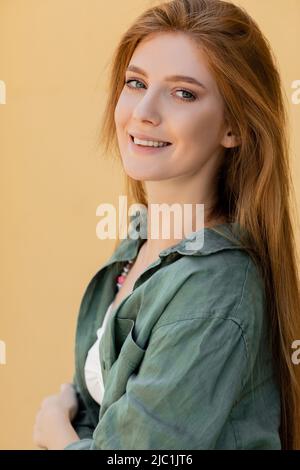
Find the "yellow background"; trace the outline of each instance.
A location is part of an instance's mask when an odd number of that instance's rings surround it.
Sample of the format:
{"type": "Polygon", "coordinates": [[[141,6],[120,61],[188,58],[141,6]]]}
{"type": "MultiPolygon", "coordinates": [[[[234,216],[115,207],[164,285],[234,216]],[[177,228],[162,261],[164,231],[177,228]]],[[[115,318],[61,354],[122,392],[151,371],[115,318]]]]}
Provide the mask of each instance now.
{"type": "MultiPolygon", "coordinates": [[[[34,449],[32,433],[35,416],[43,398],[58,392],[61,383],[71,381],[73,373],[75,327],[80,302],[87,283],[112,252],[115,240],[100,241],[96,236],[96,207],[105,201],[117,205],[119,195],[123,194],[121,166],[101,157],[96,142],[98,129],[108,86],[106,67],[121,35],[138,14],[152,4],[149,0],[114,0],[113,4],[103,0],[0,0],[0,79],[6,83],[6,105],[0,105],[0,140],[1,170],[0,199],[2,223],[1,228],[1,261],[0,278],[1,292],[0,339],[6,342],[6,365],[0,365],[1,398],[0,403],[0,449],[34,449]]],[[[236,3],[244,7],[255,18],[270,41],[279,63],[289,106],[292,136],[291,160],[298,207],[300,195],[300,137],[299,133],[300,105],[292,104],[292,82],[300,79],[300,57],[299,48],[300,0],[241,0],[236,3]]]]}

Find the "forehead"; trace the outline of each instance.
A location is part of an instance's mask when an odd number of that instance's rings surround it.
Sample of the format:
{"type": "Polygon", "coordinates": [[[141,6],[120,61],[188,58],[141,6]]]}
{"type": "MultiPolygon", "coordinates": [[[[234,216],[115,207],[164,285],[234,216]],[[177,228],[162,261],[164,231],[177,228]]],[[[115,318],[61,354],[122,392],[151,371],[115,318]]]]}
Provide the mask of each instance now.
{"type": "Polygon", "coordinates": [[[180,32],[172,33],[156,33],[150,35],[138,44],[131,58],[129,65],[134,65],[143,69],[147,74],[150,79],[164,79],[165,76],[174,75],[188,75],[199,80],[209,89],[216,88],[216,84],[208,65],[204,51],[189,37],[185,34],[180,32]]]}

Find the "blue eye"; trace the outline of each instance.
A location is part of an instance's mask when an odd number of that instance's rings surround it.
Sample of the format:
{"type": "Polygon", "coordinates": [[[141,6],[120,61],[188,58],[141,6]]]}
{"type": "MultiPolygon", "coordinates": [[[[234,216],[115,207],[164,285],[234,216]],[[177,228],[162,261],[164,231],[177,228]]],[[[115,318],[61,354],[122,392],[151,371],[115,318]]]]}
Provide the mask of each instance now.
{"type": "MultiPolygon", "coordinates": [[[[175,91],[178,92],[186,93],[191,96],[189,97],[191,98],[181,98],[179,97],[180,100],[185,101],[194,101],[197,99],[195,95],[189,91],[184,89],[180,89],[175,91]]],[[[142,87],[134,86],[130,86],[129,84],[132,82],[141,83],[139,84],[145,85],[140,80],[134,79],[130,79],[126,81],[125,80],[126,87],[132,90],[136,90],[140,88],[142,87]]]]}

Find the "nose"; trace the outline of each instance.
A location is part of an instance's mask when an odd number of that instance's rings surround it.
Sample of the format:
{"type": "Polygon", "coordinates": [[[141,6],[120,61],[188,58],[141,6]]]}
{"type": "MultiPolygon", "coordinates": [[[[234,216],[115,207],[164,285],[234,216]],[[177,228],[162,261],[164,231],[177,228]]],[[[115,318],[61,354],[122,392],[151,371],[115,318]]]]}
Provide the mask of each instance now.
{"type": "Polygon", "coordinates": [[[147,121],[152,123],[158,125],[161,119],[159,109],[159,101],[156,94],[148,92],[144,94],[144,96],[139,98],[138,102],[135,105],[132,112],[132,118],[138,121],[147,121]]]}

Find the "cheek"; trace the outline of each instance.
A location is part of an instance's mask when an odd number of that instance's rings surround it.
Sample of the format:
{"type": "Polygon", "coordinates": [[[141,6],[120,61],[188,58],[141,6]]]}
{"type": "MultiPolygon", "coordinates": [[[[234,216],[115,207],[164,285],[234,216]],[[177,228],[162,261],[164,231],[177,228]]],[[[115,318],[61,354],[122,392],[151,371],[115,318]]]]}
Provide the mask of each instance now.
{"type": "Polygon", "coordinates": [[[127,123],[131,113],[131,109],[130,100],[124,95],[126,94],[121,93],[115,109],[114,116],[116,126],[121,127],[125,126],[127,123]]]}
{"type": "Polygon", "coordinates": [[[207,149],[208,151],[218,146],[220,142],[221,133],[223,122],[223,117],[222,110],[218,106],[214,105],[207,105],[199,111],[193,115],[191,121],[190,120],[191,125],[186,130],[186,134],[191,143],[197,145],[198,149],[207,149]]]}

